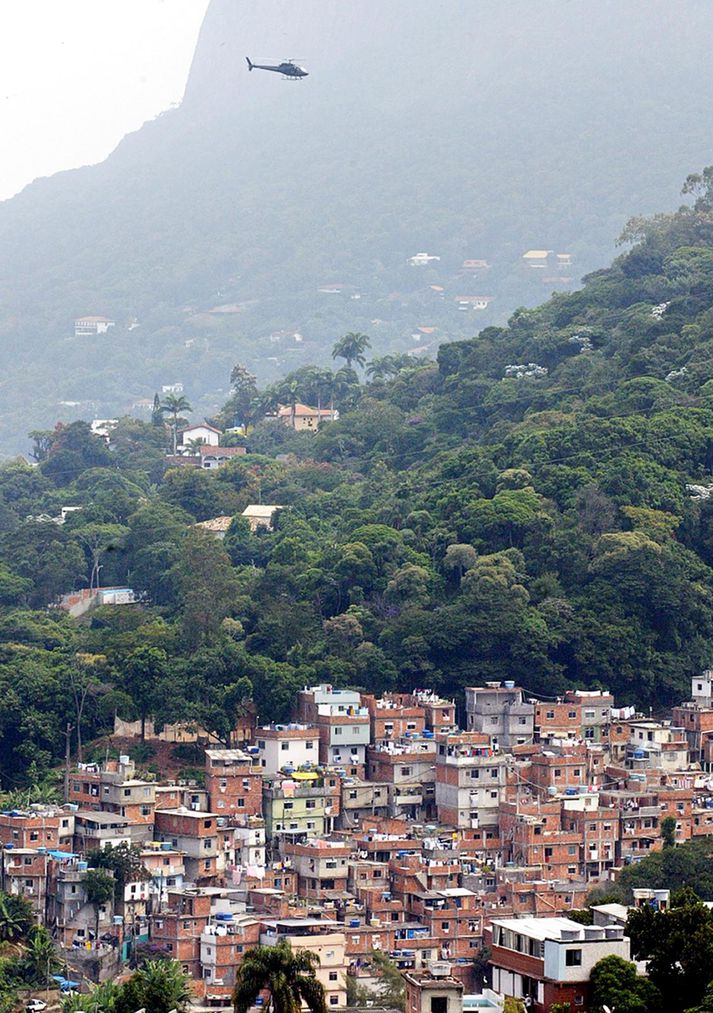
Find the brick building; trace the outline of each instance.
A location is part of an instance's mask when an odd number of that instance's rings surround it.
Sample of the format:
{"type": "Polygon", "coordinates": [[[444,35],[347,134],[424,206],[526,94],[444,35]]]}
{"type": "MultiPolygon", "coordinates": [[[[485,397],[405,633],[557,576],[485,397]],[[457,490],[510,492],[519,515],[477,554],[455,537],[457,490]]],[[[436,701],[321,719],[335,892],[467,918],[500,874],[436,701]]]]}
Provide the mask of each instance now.
{"type": "Polygon", "coordinates": [[[422,733],[425,728],[425,714],[423,706],[410,694],[390,693],[378,698],[369,694],[362,694],[361,698],[370,715],[371,735],[371,743],[376,744],[392,740],[399,740],[414,733],[422,733]]]}
{"type": "Polygon", "coordinates": [[[210,808],[220,815],[262,816],[262,779],[259,767],[248,753],[238,749],[230,750],[207,749],[206,754],[205,784],[210,808]]]}

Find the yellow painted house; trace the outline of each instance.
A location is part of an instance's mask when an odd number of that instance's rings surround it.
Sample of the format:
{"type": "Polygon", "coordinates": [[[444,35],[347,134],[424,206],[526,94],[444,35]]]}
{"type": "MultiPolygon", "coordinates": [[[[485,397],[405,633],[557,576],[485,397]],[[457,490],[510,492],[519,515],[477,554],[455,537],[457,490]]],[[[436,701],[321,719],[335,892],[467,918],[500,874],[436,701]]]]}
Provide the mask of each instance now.
{"type": "Polygon", "coordinates": [[[338,418],[339,412],[330,408],[314,408],[298,402],[292,410],[292,406],[279,406],[278,411],[278,418],[286,424],[298,431],[316,431],[320,423],[326,421],[332,421],[338,418]]]}

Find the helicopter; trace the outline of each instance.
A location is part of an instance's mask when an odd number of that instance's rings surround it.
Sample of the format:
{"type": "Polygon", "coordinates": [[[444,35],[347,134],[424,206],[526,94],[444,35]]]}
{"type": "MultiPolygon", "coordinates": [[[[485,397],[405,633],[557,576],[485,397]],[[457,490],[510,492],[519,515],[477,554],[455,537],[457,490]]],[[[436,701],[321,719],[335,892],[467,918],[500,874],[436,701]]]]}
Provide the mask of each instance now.
{"type": "Polygon", "coordinates": [[[246,57],[249,70],[258,69],[279,73],[286,79],[300,79],[308,76],[308,72],[292,60],[285,61],[277,65],[261,65],[252,63],[251,59],[246,57]]]}

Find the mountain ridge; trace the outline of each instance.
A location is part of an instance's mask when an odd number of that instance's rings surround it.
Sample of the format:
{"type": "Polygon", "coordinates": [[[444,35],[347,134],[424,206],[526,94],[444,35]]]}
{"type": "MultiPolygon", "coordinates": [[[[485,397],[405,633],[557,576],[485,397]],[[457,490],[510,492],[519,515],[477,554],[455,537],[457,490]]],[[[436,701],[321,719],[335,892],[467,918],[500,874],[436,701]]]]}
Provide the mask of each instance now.
{"type": "Polygon", "coordinates": [[[219,406],[232,363],[241,357],[266,380],[324,354],[341,331],[369,329],[378,352],[409,350],[415,325],[436,324],[436,341],[465,337],[483,324],[502,322],[516,305],[537,303],[546,293],[539,277],[522,269],[523,250],[542,245],[574,254],[573,279],[604,262],[627,214],[674,206],[673,180],[706,161],[709,144],[704,125],[713,113],[706,66],[699,58],[713,38],[703,5],[691,0],[688,20],[674,18],[664,4],[550,5],[517,2],[509,19],[489,0],[467,21],[459,4],[394,1],[377,18],[366,1],[337,8],[323,0],[253,4],[211,0],[199,38],[182,103],[125,138],[105,162],[38,181],[0,207],[0,447],[20,449],[23,430],[72,416],[71,400],[99,415],[126,412],[132,399],[151,397],[159,385],[181,379],[202,413],[219,406]],[[303,83],[288,83],[269,75],[248,75],[243,58],[250,53],[259,58],[299,57],[313,72],[303,83]],[[71,338],[72,319],[90,311],[117,317],[112,345],[91,349],[71,338]],[[496,298],[481,317],[459,314],[453,301],[464,285],[496,298]],[[362,301],[324,300],[317,289],[336,280],[360,291],[362,301]],[[460,264],[467,256],[484,256],[494,267],[481,279],[458,278],[460,264]],[[405,260],[421,248],[438,253],[442,262],[420,275],[405,260]],[[206,311],[223,301],[246,306],[230,321],[205,318],[206,311]],[[301,330],[304,343],[290,347],[270,345],[269,334],[301,330]],[[587,9],[588,60],[581,60],[582,10],[587,9]],[[124,323],[136,316],[142,328],[129,334],[124,323]],[[434,299],[430,283],[444,287],[446,299],[434,299]],[[633,45],[637,64],[626,58],[633,45]]]}

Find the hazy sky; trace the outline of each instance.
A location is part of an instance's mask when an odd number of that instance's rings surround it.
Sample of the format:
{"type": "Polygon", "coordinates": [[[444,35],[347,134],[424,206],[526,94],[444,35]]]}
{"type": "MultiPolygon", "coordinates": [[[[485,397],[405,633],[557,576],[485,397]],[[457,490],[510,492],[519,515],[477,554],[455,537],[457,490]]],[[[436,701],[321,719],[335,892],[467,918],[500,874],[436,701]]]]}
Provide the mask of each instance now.
{"type": "Polygon", "coordinates": [[[0,200],[12,195],[36,177],[102,160],[116,145],[121,137],[181,98],[200,26],[209,0],[4,0],[0,5],[0,200]]]}

